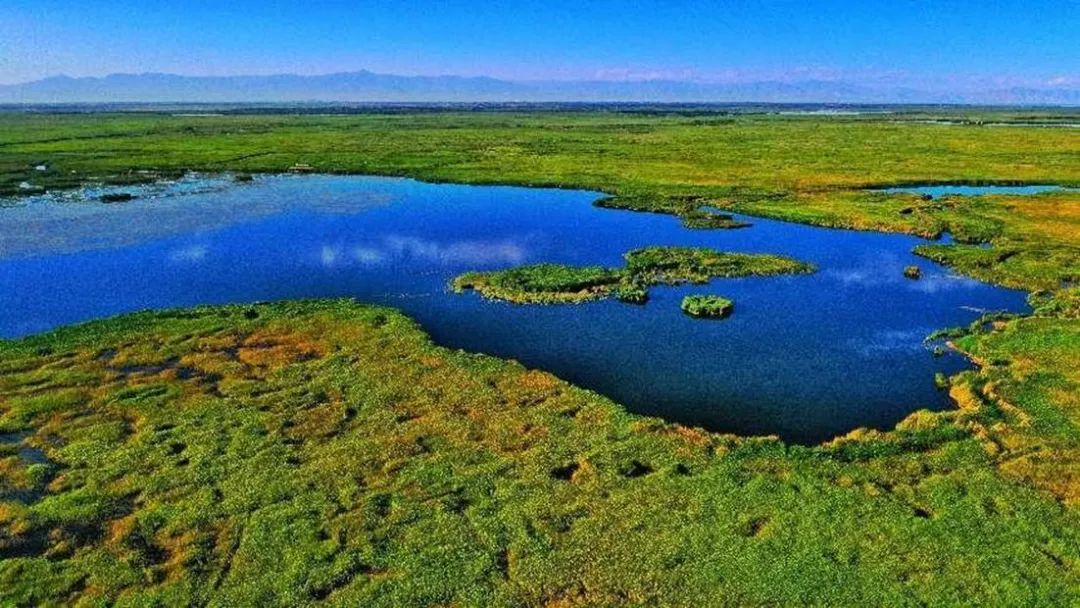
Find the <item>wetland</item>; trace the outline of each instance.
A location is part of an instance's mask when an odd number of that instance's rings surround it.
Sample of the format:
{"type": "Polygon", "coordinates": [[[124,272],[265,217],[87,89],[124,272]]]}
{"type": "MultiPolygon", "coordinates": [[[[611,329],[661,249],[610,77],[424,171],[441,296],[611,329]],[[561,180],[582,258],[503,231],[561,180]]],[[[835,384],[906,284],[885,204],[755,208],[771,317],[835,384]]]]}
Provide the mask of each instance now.
{"type": "Polygon", "coordinates": [[[65,193],[64,198],[34,197],[0,210],[0,333],[12,337],[133,310],[302,298],[349,297],[406,311],[442,345],[515,359],[611,397],[635,411],[717,431],[746,435],[775,434],[789,441],[815,443],[863,426],[887,429],[914,410],[950,408],[948,396],[934,386],[934,373],[952,374],[968,366],[959,355],[936,356],[923,340],[936,329],[969,323],[985,311],[1026,311],[1025,294],[967,279],[911,254],[921,239],[900,235],[826,229],[740,216],[741,230],[689,230],[675,217],[593,207],[602,194],[584,191],[434,184],[394,178],[331,176],[265,176],[243,185],[225,176],[191,176],[172,183],[122,187],[133,199],[120,205],[98,202],[116,189],[65,193]],[[739,314],[724,324],[699,324],[679,312],[683,296],[702,291],[702,284],[739,302],[739,314]],[[456,286],[477,285],[487,294],[527,302],[584,302],[572,307],[510,306],[449,290],[456,277],[456,286]],[[904,280],[903,270],[917,261],[926,270],[919,282],[904,280]],[[646,304],[631,307],[605,296],[646,304]]]}
{"type": "Polygon", "coordinates": [[[0,194],[0,250],[0,334],[0,409],[0,603],[5,605],[680,606],[725,605],[1073,605],[1080,592],[1080,192],[939,196],[909,191],[912,184],[1080,184],[1077,130],[1074,109],[899,108],[884,116],[783,116],[657,106],[641,112],[610,107],[358,110],[343,116],[231,107],[225,116],[22,109],[0,113],[0,194]],[[516,304],[451,290],[451,280],[469,272],[529,279],[512,285],[561,289],[632,272],[626,253],[645,249],[786,257],[817,271],[740,278],[699,272],[672,286],[647,273],[609,297],[572,304],[516,304]],[[725,299],[735,306],[724,321],[690,317],[680,306],[722,313],[725,299]]]}

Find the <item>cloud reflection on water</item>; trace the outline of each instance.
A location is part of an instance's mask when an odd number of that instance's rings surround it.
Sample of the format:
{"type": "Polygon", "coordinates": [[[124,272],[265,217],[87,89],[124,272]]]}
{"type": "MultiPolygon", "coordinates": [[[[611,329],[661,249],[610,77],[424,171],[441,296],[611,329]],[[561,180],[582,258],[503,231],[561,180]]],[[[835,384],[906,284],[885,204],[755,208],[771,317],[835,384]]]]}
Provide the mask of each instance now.
{"type": "Polygon", "coordinates": [[[932,332],[932,328],[914,328],[916,329],[893,330],[884,330],[875,332],[869,336],[862,336],[850,339],[847,344],[853,351],[864,357],[875,357],[884,352],[917,352],[925,349],[922,342],[924,338],[932,332]]]}
{"type": "Polygon", "coordinates": [[[201,261],[205,258],[208,251],[208,247],[204,245],[191,245],[193,246],[183,247],[172,251],[169,255],[169,261],[176,263],[193,263],[201,261]]]}
{"type": "Polygon", "coordinates": [[[902,285],[908,289],[928,294],[932,294],[950,290],[977,288],[981,285],[978,281],[951,273],[935,271],[932,264],[927,263],[921,278],[913,280],[903,276],[903,270],[906,264],[901,258],[891,254],[883,254],[878,256],[870,257],[859,261],[858,265],[844,268],[833,268],[823,271],[824,276],[834,279],[845,288],[860,288],[890,285],[902,285]]]}
{"type": "Polygon", "coordinates": [[[392,234],[384,237],[374,244],[365,244],[348,247],[341,245],[322,245],[320,259],[323,266],[330,267],[351,262],[367,265],[377,265],[396,260],[410,259],[445,265],[468,265],[519,264],[527,258],[527,249],[518,241],[509,239],[493,240],[460,240],[446,243],[417,237],[392,234]]]}
{"type": "Polygon", "coordinates": [[[45,255],[65,254],[130,246],[177,235],[212,231],[297,211],[322,215],[362,213],[391,205],[403,198],[392,193],[357,190],[342,196],[318,195],[320,186],[333,179],[325,176],[282,176],[260,177],[248,184],[235,184],[228,176],[193,176],[180,180],[122,187],[91,187],[18,199],[0,199],[0,260],[45,255]],[[97,201],[102,193],[126,192],[136,196],[135,200],[120,204],[110,204],[97,201]]]}

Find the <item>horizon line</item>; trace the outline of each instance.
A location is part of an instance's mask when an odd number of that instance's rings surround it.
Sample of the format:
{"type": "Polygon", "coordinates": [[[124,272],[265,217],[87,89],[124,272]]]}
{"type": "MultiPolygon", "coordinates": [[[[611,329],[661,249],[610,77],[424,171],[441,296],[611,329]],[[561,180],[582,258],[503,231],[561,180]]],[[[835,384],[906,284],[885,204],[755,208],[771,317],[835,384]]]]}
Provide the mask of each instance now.
{"type": "MultiPolygon", "coordinates": [[[[659,76],[631,76],[620,78],[596,76],[573,78],[508,78],[483,74],[469,75],[449,72],[429,74],[411,74],[379,71],[366,68],[308,73],[291,71],[273,72],[244,72],[228,74],[199,74],[165,71],[114,71],[93,75],[73,75],[62,72],[14,82],[0,82],[0,88],[32,84],[55,79],[80,80],[100,80],[120,76],[167,76],[197,79],[261,78],[283,77],[314,78],[361,74],[401,78],[424,79],[438,79],[487,80],[513,84],[635,83],[676,83],[715,86],[733,85],[821,83],[850,85],[868,88],[888,87],[924,90],[937,93],[954,91],[958,92],[962,87],[951,88],[928,82],[917,85],[898,85],[887,82],[871,82],[855,77],[833,77],[818,75],[788,78],[766,75],[760,77],[726,78],[659,76]]],[[[982,83],[979,87],[985,91],[1016,89],[1061,90],[1080,90],[1080,78],[1056,77],[1049,80],[1033,78],[1027,83],[982,83]]],[[[992,78],[977,74],[968,74],[960,77],[974,80],[992,78]]]]}

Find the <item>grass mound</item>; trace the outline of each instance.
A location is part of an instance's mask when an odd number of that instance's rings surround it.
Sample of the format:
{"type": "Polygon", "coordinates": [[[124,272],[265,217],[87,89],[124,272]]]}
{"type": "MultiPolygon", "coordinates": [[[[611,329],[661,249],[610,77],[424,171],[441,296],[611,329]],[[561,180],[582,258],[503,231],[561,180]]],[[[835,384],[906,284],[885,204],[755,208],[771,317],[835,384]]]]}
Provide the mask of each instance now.
{"type": "Polygon", "coordinates": [[[730,315],[733,309],[733,301],[719,296],[709,295],[691,295],[683,298],[681,304],[681,308],[683,312],[692,317],[705,318],[724,318],[730,315]]]}

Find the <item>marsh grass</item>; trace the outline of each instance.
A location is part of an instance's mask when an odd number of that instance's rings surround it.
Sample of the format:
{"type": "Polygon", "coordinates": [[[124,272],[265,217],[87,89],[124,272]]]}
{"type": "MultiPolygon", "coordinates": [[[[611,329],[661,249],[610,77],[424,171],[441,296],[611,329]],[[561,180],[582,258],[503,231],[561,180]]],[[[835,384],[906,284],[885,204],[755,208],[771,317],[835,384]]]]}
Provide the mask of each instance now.
{"type": "Polygon", "coordinates": [[[519,303],[571,303],[603,298],[611,294],[622,277],[622,272],[596,266],[576,267],[557,264],[541,263],[492,272],[469,272],[454,278],[451,283],[452,289],[458,292],[469,289],[478,291],[487,297],[519,303]]]}
{"type": "Polygon", "coordinates": [[[596,266],[578,267],[547,263],[527,265],[498,271],[464,273],[453,279],[450,286],[453,291],[475,290],[486,297],[521,304],[542,304],[575,303],[611,297],[629,303],[642,304],[648,300],[647,287],[660,284],[705,283],[712,279],[814,272],[814,266],[784,256],[722,252],[706,248],[688,247],[646,247],[625,253],[626,266],[622,269],[609,269],[596,266]]]}
{"type": "Polygon", "coordinates": [[[681,310],[686,314],[692,317],[701,318],[725,318],[731,314],[733,309],[734,303],[730,300],[719,296],[711,295],[690,295],[684,297],[681,303],[681,310]]]}
{"type": "Polygon", "coordinates": [[[593,205],[603,208],[675,215],[681,218],[685,227],[695,229],[729,229],[750,227],[751,223],[735,219],[731,214],[717,210],[710,199],[697,196],[654,196],[629,196],[607,197],[597,200],[593,205]]]}
{"type": "Polygon", "coordinates": [[[715,278],[730,278],[754,276],[773,276],[783,274],[800,274],[811,273],[817,270],[813,265],[784,256],[769,254],[753,254],[724,252],[702,247],[665,247],[651,246],[630,251],[625,255],[627,272],[639,280],[653,284],[703,283],[715,278]]]}
{"type": "Polygon", "coordinates": [[[734,304],[731,300],[718,296],[695,295],[691,296],[686,296],[680,306],[681,310],[691,316],[697,316],[703,319],[723,319],[731,314],[734,304]]]}
{"type": "Polygon", "coordinates": [[[681,605],[798,603],[880,605],[964,601],[1068,605],[1076,590],[1066,565],[1080,559],[1074,450],[1070,419],[1046,398],[1077,385],[1067,357],[1076,329],[1050,319],[1020,320],[1031,327],[959,338],[978,356],[996,360],[991,383],[967,372],[949,390],[969,391],[958,411],[914,414],[891,432],[860,431],[821,447],[787,446],[773,439],[720,436],[631,414],[600,396],[512,362],[435,347],[411,320],[394,311],[340,300],[138,313],[0,345],[0,425],[43,451],[47,471],[12,448],[0,453],[0,602],[16,605],[87,604],[428,606],[432,604],[539,605],[556,601],[681,605]],[[1020,375],[1034,361],[1041,366],[1034,383],[1020,375]],[[1049,463],[1035,457],[1042,445],[1060,456],[1049,463]]]}

